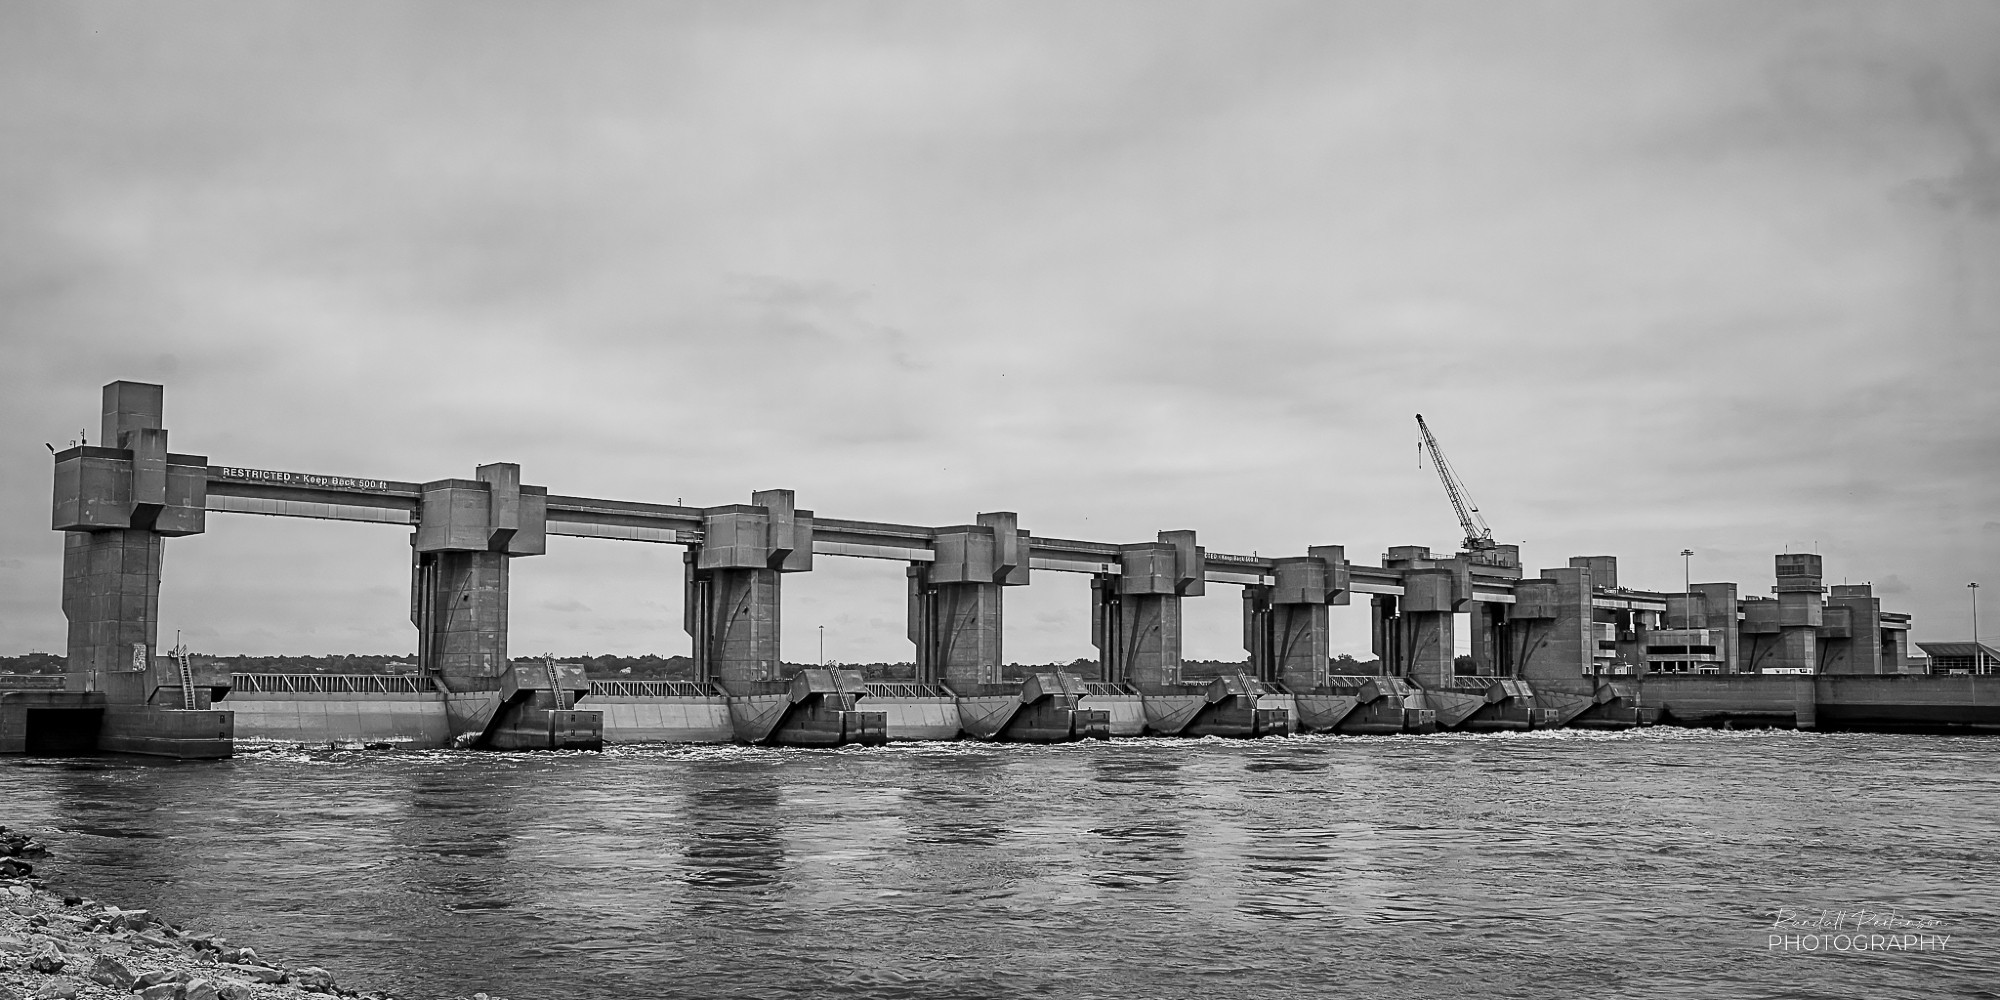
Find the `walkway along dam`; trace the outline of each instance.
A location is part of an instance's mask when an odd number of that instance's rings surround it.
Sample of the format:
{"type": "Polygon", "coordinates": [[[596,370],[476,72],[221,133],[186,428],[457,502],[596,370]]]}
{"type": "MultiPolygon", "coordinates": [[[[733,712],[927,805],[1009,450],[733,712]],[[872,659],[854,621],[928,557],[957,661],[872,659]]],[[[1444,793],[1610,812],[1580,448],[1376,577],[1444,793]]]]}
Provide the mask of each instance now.
{"type": "Polygon", "coordinates": [[[61,607],[68,620],[68,672],[59,678],[13,678],[0,687],[0,752],[102,750],[192,758],[228,757],[235,738],[403,740],[437,747],[570,748],[643,741],[736,741],[814,746],[919,739],[1046,741],[1141,735],[1232,736],[1745,723],[1804,727],[1989,729],[2000,727],[2000,677],[1906,674],[1907,615],[1883,611],[1867,585],[1824,587],[1819,555],[1778,555],[1774,597],[1739,595],[1736,583],[1699,583],[1678,594],[1622,588],[1613,556],[1584,556],[1525,577],[1515,545],[1445,556],[1419,546],[1392,547],[1377,566],[1354,564],[1339,544],[1278,558],[1207,552],[1190,529],[1127,543],[1036,537],[1007,512],[981,513],[969,524],[929,527],[816,517],[787,490],[756,491],[748,504],[697,507],[564,496],[524,482],[517,464],[479,465],[472,478],[413,483],[211,465],[206,456],[169,452],[160,385],[120,381],[104,387],[101,443],[55,454],[52,528],[65,533],[61,607]],[[418,676],[228,675],[159,652],[157,607],[164,540],[205,532],[209,512],[382,523],[411,531],[411,620],[417,630],[418,676]],[[551,535],[682,546],[695,681],[592,681],[575,665],[508,662],[508,584],[513,560],[545,555],[551,535]],[[783,578],[835,556],[907,563],[909,637],[915,648],[915,682],[873,683],[852,669],[783,666],[778,639],[783,578]],[[1011,681],[1000,675],[1003,594],[1050,572],[1090,575],[1095,677],[1054,670],[1011,681]],[[1216,586],[1241,588],[1245,671],[1197,683],[1182,680],[1182,602],[1216,586]],[[1365,600],[1381,671],[1367,676],[1330,673],[1329,614],[1365,600]],[[1455,630],[1464,614],[1478,675],[1454,672],[1455,630]]]}

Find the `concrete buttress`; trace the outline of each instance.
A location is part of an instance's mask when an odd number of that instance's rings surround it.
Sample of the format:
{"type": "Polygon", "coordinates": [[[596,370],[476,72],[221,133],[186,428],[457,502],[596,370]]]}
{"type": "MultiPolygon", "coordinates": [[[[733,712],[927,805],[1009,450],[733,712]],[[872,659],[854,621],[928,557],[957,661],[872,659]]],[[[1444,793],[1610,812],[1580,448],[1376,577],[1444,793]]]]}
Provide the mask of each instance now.
{"type": "Polygon", "coordinates": [[[812,567],[812,512],[796,510],[792,490],[767,490],[754,493],[751,504],[708,508],[703,511],[703,542],[688,553],[685,562],[687,576],[685,626],[691,636],[698,679],[720,681],[727,687],[784,682],[780,649],[781,573],[809,571],[812,567]]]}
{"type": "Polygon", "coordinates": [[[521,485],[518,465],[503,463],[478,467],[474,480],[448,479],[424,483],[417,524],[412,534],[412,622],[418,632],[419,668],[454,693],[497,692],[509,663],[507,647],[510,559],[546,552],[546,489],[521,485]]]}
{"type": "Polygon", "coordinates": [[[1181,686],[1183,635],[1181,598],[1204,594],[1205,551],[1194,543],[1194,531],[1161,531],[1158,542],[1121,545],[1119,575],[1099,574],[1093,581],[1093,641],[1100,653],[1101,680],[1133,685],[1143,692],[1178,690],[1181,686]]]}
{"type": "Polygon", "coordinates": [[[916,646],[916,677],[920,682],[950,684],[956,689],[1001,683],[1003,615],[1002,587],[1028,584],[1028,533],[1018,529],[1017,516],[1010,511],[978,514],[977,524],[940,528],[933,542],[934,561],[913,563],[909,570],[909,637],[916,646]]]}
{"type": "Polygon", "coordinates": [[[227,757],[233,751],[233,725],[229,712],[153,706],[159,599],[165,538],[205,531],[207,457],[169,453],[163,419],[163,388],[154,384],[120,381],[104,386],[99,446],[75,446],[55,455],[51,528],[65,532],[62,608],[68,622],[68,650],[64,689],[72,700],[86,696],[93,707],[54,708],[79,724],[98,727],[90,739],[75,739],[105,749],[180,757],[227,757]]]}
{"type": "Polygon", "coordinates": [[[1244,587],[1245,641],[1252,677],[1265,683],[1278,682],[1295,693],[1325,688],[1331,654],[1329,605],[1348,605],[1349,570],[1342,546],[1313,546],[1308,556],[1279,558],[1274,564],[1272,585],[1244,587]]]}

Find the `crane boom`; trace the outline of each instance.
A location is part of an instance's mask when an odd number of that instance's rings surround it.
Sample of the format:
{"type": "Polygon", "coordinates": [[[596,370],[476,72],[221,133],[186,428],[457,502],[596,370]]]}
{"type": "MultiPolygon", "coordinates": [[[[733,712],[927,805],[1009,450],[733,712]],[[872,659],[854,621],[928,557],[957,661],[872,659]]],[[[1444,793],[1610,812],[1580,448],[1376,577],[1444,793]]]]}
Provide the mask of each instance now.
{"type": "Polygon", "coordinates": [[[1416,416],[1422,439],[1421,445],[1429,450],[1434,466],[1446,490],[1465,535],[1463,545],[1466,551],[1492,550],[1496,547],[1491,531],[1442,452],[1421,414],[1416,416]]]}

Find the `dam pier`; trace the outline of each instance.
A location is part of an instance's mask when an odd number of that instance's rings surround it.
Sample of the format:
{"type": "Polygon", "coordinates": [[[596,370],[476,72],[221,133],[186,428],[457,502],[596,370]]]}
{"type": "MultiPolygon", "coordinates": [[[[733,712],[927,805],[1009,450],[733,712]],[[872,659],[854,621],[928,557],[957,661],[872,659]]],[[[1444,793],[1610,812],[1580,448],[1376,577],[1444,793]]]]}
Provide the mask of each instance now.
{"type": "Polygon", "coordinates": [[[0,752],[102,750],[191,758],[227,757],[237,736],[319,741],[351,739],[511,749],[596,747],[608,742],[741,742],[820,746],[954,738],[1038,742],[1145,735],[1252,737],[1307,732],[1368,734],[1746,722],[1801,726],[2000,727],[2000,690],[1991,674],[1936,677],[1907,673],[1909,616],[1883,610],[1867,584],[1823,588],[1819,555],[1777,556],[1775,598],[1739,596],[1736,583],[1699,583],[1675,594],[1621,587],[1614,556],[1584,556],[1525,575],[1516,545],[1442,555],[1420,546],[1391,547],[1377,565],[1356,564],[1338,543],[1279,558],[1207,551],[1188,529],[1133,543],[1038,537],[1007,511],[979,513],[967,524],[923,526],[818,517],[786,489],[755,491],[747,504],[698,507],[561,495],[525,482],[518,464],[477,465],[471,476],[418,483],[236,467],[169,450],[161,385],[118,381],[104,387],[100,442],[56,453],[51,528],[64,533],[62,608],[68,620],[68,668],[60,678],[0,679],[0,752]],[[165,540],[205,533],[210,513],[368,522],[408,531],[416,676],[226,674],[159,649],[158,595],[165,540]],[[602,539],[681,547],[695,676],[689,681],[592,680],[576,665],[509,660],[508,589],[515,561],[547,556],[551,537],[602,539]],[[827,557],[904,562],[915,679],[888,683],[842,667],[786,667],[779,649],[783,581],[827,557]],[[1011,679],[1001,675],[1004,594],[1049,572],[1089,575],[1095,672],[1048,671],[1011,679]],[[1218,678],[1182,677],[1182,602],[1210,596],[1211,586],[1241,593],[1245,668],[1218,678]],[[1359,676],[1331,672],[1331,615],[1367,613],[1380,671],[1359,676]],[[1459,628],[1469,629],[1472,674],[1456,656],[1459,628]]]}

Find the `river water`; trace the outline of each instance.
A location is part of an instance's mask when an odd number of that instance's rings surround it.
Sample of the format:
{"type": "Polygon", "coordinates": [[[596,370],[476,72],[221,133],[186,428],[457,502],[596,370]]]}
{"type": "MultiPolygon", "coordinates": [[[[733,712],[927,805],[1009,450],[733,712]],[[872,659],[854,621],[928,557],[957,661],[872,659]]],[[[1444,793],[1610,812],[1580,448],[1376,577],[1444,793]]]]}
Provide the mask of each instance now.
{"type": "Polygon", "coordinates": [[[56,852],[39,871],[76,892],[226,935],[288,964],[324,964],[350,986],[424,997],[494,992],[510,999],[668,997],[1173,997],[1478,996],[1905,997],[2000,993],[2000,739],[1652,729],[1634,732],[1221,740],[1136,740],[1049,747],[955,743],[833,750],[653,746],[574,755],[267,749],[224,762],[170,763],[131,758],[11,759],[0,765],[0,822],[41,834],[56,852]],[[1811,925],[1867,910],[1864,938],[1811,925]]]}

